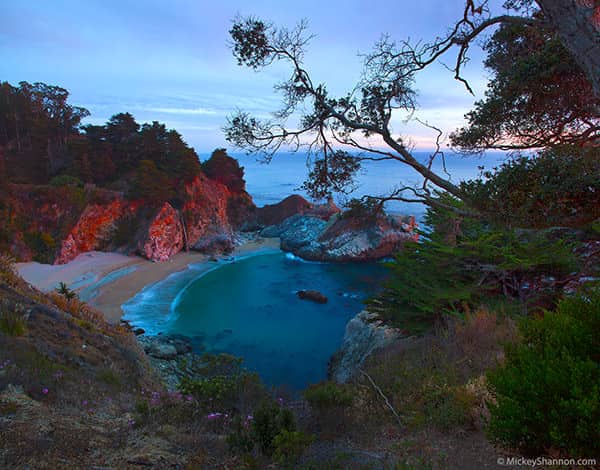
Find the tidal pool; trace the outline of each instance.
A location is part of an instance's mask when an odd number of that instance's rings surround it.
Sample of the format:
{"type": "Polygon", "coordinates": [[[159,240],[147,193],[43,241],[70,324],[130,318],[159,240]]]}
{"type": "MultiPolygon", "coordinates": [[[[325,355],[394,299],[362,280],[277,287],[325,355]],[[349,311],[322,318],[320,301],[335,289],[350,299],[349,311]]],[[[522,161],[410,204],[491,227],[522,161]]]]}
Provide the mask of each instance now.
{"type": "Polygon", "coordinates": [[[378,288],[386,273],[385,268],[378,263],[360,264],[338,264],[305,262],[291,255],[279,252],[254,256],[221,265],[205,274],[194,276],[193,268],[178,276],[174,276],[143,291],[123,306],[128,320],[150,333],[181,334],[191,337],[196,348],[215,353],[223,352],[243,357],[246,368],[257,371],[266,384],[300,390],[309,384],[325,380],[329,358],[340,346],[347,321],[362,309],[364,298],[378,288]],[[319,304],[297,298],[296,291],[317,289],[329,298],[328,304],[319,304]]]}

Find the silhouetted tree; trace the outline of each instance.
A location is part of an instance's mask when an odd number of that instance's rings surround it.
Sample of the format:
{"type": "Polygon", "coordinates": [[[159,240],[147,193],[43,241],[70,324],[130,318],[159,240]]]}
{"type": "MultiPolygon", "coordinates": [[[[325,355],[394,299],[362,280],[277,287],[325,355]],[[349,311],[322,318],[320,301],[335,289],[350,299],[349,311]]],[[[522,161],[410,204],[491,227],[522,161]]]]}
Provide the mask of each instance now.
{"type": "Polygon", "coordinates": [[[229,188],[232,192],[239,192],[245,190],[244,171],[243,167],[240,167],[238,161],[228,155],[225,149],[217,149],[212,153],[211,157],[202,164],[202,169],[207,176],[212,179],[220,182],[229,188]]]}
{"type": "MultiPolygon", "coordinates": [[[[556,25],[561,19],[549,14],[556,0],[540,0],[541,12],[532,0],[509,0],[504,3],[507,14],[491,16],[487,0],[475,4],[474,0],[467,0],[462,18],[443,36],[430,43],[395,42],[386,36],[376,44],[372,53],[366,56],[363,76],[347,95],[332,97],[324,84],[315,83],[302,62],[309,39],[305,21],[292,30],[275,27],[255,18],[237,19],[230,32],[233,42],[233,52],[239,64],[258,69],[280,62],[288,63],[292,71],[289,79],[275,86],[283,95],[283,105],[272,120],[260,120],[241,110],[230,117],[225,130],[227,139],[238,147],[261,154],[267,162],[283,145],[297,150],[302,146],[308,146],[312,167],[306,186],[314,196],[321,196],[332,190],[345,191],[363,161],[396,161],[410,167],[422,177],[422,185],[401,187],[380,200],[397,200],[422,203],[451,210],[462,215],[481,216],[478,201],[464,188],[453,183],[446,175],[432,170],[433,160],[444,157],[440,147],[441,130],[423,122],[437,134],[436,149],[425,162],[415,158],[409,140],[397,134],[391,125],[392,116],[399,113],[410,116],[418,109],[413,84],[417,73],[455,50],[456,56],[451,67],[454,77],[471,90],[461,71],[468,58],[469,47],[486,32],[501,25],[501,30],[488,45],[488,64],[503,83],[492,84],[488,97],[499,97],[507,111],[516,102],[519,122],[512,128],[511,113],[491,114],[491,121],[504,126],[486,142],[479,138],[482,148],[502,148],[511,141],[524,148],[535,147],[536,128],[527,127],[539,119],[544,119],[539,139],[544,145],[569,142],[597,146],[598,108],[591,91],[596,78],[581,64],[588,61],[575,55],[556,25]],[[541,89],[526,102],[534,82],[518,77],[525,67],[529,54],[533,54],[532,63],[543,66],[542,70],[528,70],[542,80],[541,89]],[[446,207],[441,199],[435,197],[434,190],[443,190],[463,201],[467,207],[446,207]],[[561,77],[561,60],[568,56],[569,75],[561,77]],[[298,125],[288,124],[288,119],[297,112],[302,113],[298,125]],[[506,64],[514,59],[521,62],[513,69],[506,64]],[[522,45],[513,41],[526,41],[533,38],[536,43],[522,45]],[[577,89],[575,96],[561,95],[577,89]],[[588,93],[588,103],[583,103],[582,96],[588,93]],[[561,115],[560,106],[570,106],[561,115]],[[551,84],[558,79],[561,86],[551,84]]],[[[467,131],[462,130],[463,140],[456,138],[456,142],[473,149],[479,145],[477,139],[467,139],[467,131]]],[[[477,131],[475,118],[482,107],[481,102],[470,116],[473,132],[477,131]]],[[[574,0],[564,0],[580,13],[584,7],[574,0]]],[[[598,34],[591,38],[598,47],[598,34]]]]}

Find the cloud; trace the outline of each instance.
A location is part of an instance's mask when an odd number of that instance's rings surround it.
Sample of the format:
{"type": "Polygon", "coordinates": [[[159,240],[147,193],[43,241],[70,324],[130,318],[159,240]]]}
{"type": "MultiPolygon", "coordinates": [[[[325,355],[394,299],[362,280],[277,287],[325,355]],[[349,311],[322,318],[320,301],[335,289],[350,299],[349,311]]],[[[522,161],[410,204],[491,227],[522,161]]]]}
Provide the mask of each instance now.
{"type": "Polygon", "coordinates": [[[180,108],[158,107],[149,107],[144,109],[144,111],[160,113],[169,114],[194,115],[210,115],[221,114],[214,110],[203,108],[180,108]]]}

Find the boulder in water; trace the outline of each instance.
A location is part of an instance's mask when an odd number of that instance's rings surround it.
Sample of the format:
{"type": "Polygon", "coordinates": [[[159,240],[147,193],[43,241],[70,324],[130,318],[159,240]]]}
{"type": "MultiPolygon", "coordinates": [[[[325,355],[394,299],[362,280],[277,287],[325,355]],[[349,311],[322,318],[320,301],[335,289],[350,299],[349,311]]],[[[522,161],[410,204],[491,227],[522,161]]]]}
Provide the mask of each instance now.
{"type": "Polygon", "coordinates": [[[301,299],[306,300],[310,300],[314,302],[324,304],[328,302],[328,298],[324,295],[318,291],[314,290],[301,290],[297,292],[297,296],[301,299]]]}

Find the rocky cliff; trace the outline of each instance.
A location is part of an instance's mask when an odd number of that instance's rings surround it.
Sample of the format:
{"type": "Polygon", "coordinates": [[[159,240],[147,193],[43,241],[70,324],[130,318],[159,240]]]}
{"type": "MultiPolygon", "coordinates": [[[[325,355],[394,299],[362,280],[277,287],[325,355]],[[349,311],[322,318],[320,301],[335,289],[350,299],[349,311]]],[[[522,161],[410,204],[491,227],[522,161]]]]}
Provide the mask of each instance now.
{"type": "Polygon", "coordinates": [[[76,224],[63,243],[56,262],[63,263],[72,259],[82,252],[93,250],[101,250],[109,246],[135,252],[153,261],[165,261],[184,248],[188,248],[203,251],[227,251],[233,247],[233,232],[243,214],[255,210],[251,198],[244,190],[233,192],[220,182],[212,180],[202,174],[184,185],[185,198],[180,210],[175,209],[170,203],[166,202],[160,207],[149,207],[142,201],[126,201],[121,197],[104,206],[92,205],[87,207],[76,224]],[[128,224],[134,243],[121,236],[114,237],[121,231],[127,231],[128,224]],[[125,241],[125,247],[119,245],[125,241]]]}
{"type": "Polygon", "coordinates": [[[401,337],[400,331],[386,325],[374,314],[363,310],[347,323],[344,338],[340,348],[330,361],[328,374],[331,379],[340,383],[348,382],[359,370],[367,357],[376,350],[389,346],[401,337]]]}
{"type": "Polygon", "coordinates": [[[408,241],[416,241],[418,236],[414,217],[404,217],[381,214],[372,219],[359,219],[347,213],[337,214],[326,221],[314,215],[306,215],[298,214],[288,218],[279,224],[265,228],[260,234],[266,237],[281,237],[281,249],[293,253],[307,260],[332,261],[336,262],[376,260],[390,255],[408,241]]]}
{"type": "Polygon", "coordinates": [[[342,211],[331,201],[322,205],[313,204],[295,194],[276,204],[257,209],[245,188],[242,169],[235,164],[234,177],[229,178],[213,169],[214,179],[203,173],[184,183],[177,199],[163,202],[127,199],[123,193],[94,187],[13,185],[4,211],[7,221],[5,231],[0,233],[0,243],[21,261],[36,260],[42,262],[63,264],[88,251],[117,251],[128,254],[138,254],[152,261],[165,261],[184,248],[207,252],[227,252],[234,248],[234,231],[264,228],[262,235],[281,238],[281,248],[309,260],[338,261],[364,261],[387,257],[407,241],[416,239],[414,218],[402,218],[381,214],[374,218],[362,219],[342,211]]]}
{"type": "Polygon", "coordinates": [[[157,204],[142,200],[128,200],[122,193],[91,187],[82,188],[23,185],[12,185],[5,210],[7,221],[4,232],[0,234],[5,239],[3,245],[21,261],[35,259],[42,262],[66,263],[83,252],[94,250],[108,250],[141,255],[152,261],[165,261],[184,248],[205,251],[228,251],[234,246],[233,233],[256,211],[252,200],[240,182],[231,187],[202,173],[184,185],[182,200],[157,204]]]}
{"type": "Polygon", "coordinates": [[[342,211],[335,204],[331,199],[326,204],[318,205],[311,203],[301,196],[293,194],[287,197],[278,203],[259,208],[255,211],[254,218],[248,221],[248,224],[254,224],[261,228],[280,224],[290,217],[297,215],[306,215],[318,218],[327,221],[333,215],[342,211]]]}

